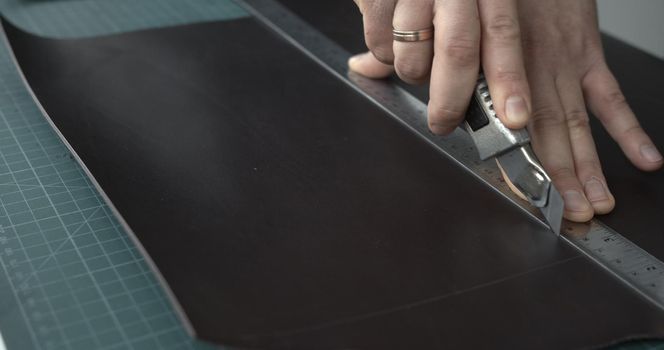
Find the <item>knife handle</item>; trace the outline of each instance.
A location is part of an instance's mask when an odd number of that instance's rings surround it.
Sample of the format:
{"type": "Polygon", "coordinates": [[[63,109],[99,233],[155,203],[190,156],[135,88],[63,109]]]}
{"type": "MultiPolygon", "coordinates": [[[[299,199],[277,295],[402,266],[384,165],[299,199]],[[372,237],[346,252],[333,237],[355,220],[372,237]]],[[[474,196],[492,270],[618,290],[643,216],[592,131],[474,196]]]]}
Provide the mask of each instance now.
{"type": "Polygon", "coordinates": [[[530,142],[529,134],[525,128],[516,130],[509,129],[502,123],[495,113],[487,82],[483,74],[480,74],[464,121],[462,125],[471,137],[479,153],[480,159],[483,160],[499,155],[516,147],[521,146],[530,142]]]}

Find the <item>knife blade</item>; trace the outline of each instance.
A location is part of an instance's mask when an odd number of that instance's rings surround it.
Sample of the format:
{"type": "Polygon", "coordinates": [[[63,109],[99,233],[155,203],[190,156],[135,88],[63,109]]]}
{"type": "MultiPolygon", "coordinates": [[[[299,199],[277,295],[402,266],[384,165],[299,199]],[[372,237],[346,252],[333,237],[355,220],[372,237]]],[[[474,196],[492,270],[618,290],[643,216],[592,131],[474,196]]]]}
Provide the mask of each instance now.
{"type": "Polygon", "coordinates": [[[484,161],[495,157],[499,165],[508,179],[526,198],[532,205],[538,208],[551,229],[554,233],[559,234],[561,229],[564,204],[562,197],[534,153],[530,145],[530,138],[526,128],[515,130],[507,128],[496,115],[486,79],[483,74],[479,75],[475,90],[462,127],[468,132],[474,143],[479,154],[479,158],[484,161]]]}

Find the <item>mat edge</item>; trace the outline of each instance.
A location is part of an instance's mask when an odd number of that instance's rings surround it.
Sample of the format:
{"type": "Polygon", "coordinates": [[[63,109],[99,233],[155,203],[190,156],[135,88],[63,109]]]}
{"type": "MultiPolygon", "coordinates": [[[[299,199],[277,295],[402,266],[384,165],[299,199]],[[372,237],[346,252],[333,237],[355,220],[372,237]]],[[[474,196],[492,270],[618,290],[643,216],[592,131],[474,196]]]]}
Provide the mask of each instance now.
{"type": "MultiPolygon", "coordinates": [[[[188,334],[193,337],[199,339],[192,324],[178,300],[160,271],[134,232],[119,211],[112,202],[94,176],[74,149],[47,113],[28,82],[19,63],[18,62],[5,31],[5,24],[14,25],[3,16],[0,16],[0,34],[3,44],[7,49],[9,55],[24,86],[39,110],[42,116],[48,123],[89,179],[97,192],[102,198],[120,224],[123,229],[137,248],[161,285],[167,297],[167,298],[188,334]]],[[[18,27],[14,26],[18,30],[24,31],[18,27]]]]}

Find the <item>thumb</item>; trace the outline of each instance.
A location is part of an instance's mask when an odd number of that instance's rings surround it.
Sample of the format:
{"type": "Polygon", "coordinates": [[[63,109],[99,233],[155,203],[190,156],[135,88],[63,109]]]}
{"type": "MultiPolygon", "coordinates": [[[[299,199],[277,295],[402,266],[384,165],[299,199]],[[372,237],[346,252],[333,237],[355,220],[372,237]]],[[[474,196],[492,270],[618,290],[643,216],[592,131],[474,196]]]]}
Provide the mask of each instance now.
{"type": "Polygon", "coordinates": [[[385,78],[389,76],[393,73],[394,69],[392,65],[387,65],[382,63],[375,58],[371,52],[367,52],[350,57],[348,63],[350,70],[369,78],[376,79],[385,78]]]}

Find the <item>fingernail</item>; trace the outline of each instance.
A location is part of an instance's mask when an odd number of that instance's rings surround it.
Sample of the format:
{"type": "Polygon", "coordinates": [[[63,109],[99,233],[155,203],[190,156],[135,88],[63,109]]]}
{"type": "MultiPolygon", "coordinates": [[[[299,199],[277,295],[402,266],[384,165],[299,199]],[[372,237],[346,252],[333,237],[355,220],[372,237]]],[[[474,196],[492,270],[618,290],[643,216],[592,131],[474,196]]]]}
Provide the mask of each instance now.
{"type": "Polygon", "coordinates": [[[654,163],[661,161],[663,159],[661,154],[659,152],[654,146],[649,144],[645,144],[640,147],[640,152],[643,158],[644,158],[648,161],[654,163]]]}
{"type": "Polygon", "coordinates": [[[577,191],[566,191],[563,195],[565,206],[566,209],[570,211],[577,211],[577,212],[589,210],[589,205],[585,199],[582,194],[577,191]]]}
{"type": "Polygon", "coordinates": [[[522,97],[515,95],[508,97],[505,103],[505,111],[507,119],[514,123],[524,123],[529,118],[527,107],[525,101],[522,97]]]}
{"type": "Polygon", "coordinates": [[[608,195],[608,191],[602,182],[597,178],[593,177],[585,183],[585,190],[587,198],[592,202],[608,200],[609,199],[608,195]]]}
{"type": "Polygon", "coordinates": [[[353,67],[358,62],[360,58],[363,54],[358,54],[353,56],[348,60],[348,64],[352,69],[352,65],[353,67]]]}
{"type": "Polygon", "coordinates": [[[372,54],[369,52],[365,52],[363,53],[357,54],[351,57],[348,61],[349,66],[352,65],[356,65],[360,63],[365,57],[366,56],[372,54]]]}

